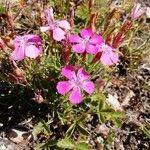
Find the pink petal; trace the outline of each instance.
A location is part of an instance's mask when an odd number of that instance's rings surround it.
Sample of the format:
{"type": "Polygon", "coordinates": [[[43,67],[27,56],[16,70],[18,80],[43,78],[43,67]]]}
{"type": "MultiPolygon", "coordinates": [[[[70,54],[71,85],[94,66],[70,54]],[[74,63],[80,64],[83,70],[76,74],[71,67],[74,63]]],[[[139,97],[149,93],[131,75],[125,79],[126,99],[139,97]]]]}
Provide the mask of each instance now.
{"type": "Polygon", "coordinates": [[[115,64],[119,62],[119,57],[117,53],[113,52],[111,52],[110,55],[110,57],[113,63],[115,64]]]}
{"type": "Polygon", "coordinates": [[[81,39],[77,34],[73,34],[69,37],[69,41],[72,43],[80,43],[82,41],[82,37],[81,39]]]}
{"type": "Polygon", "coordinates": [[[21,36],[16,36],[14,40],[13,41],[14,46],[20,45],[20,41],[24,38],[21,36]]]}
{"type": "Polygon", "coordinates": [[[98,52],[98,48],[95,46],[91,44],[88,44],[86,47],[86,52],[90,54],[96,54],[98,52]]]}
{"type": "Polygon", "coordinates": [[[77,104],[81,103],[83,98],[82,97],[81,92],[79,88],[75,87],[75,89],[74,87],[70,94],[69,99],[69,101],[73,104],[77,104]]]}
{"type": "Polygon", "coordinates": [[[53,24],[54,20],[53,12],[53,8],[51,7],[46,9],[45,8],[44,14],[45,12],[45,16],[47,20],[49,25],[53,24]]]}
{"type": "Polygon", "coordinates": [[[57,83],[57,87],[56,87],[59,94],[65,95],[65,94],[69,92],[72,88],[71,84],[67,81],[62,81],[57,83]]]}
{"type": "Polygon", "coordinates": [[[82,81],[86,80],[90,78],[90,75],[85,71],[81,68],[80,68],[77,73],[77,77],[82,81]]]}
{"type": "Polygon", "coordinates": [[[138,17],[142,16],[142,15],[145,11],[145,9],[141,8],[142,9],[138,10],[139,11],[135,14],[134,19],[138,18],[138,17]]]}
{"type": "Polygon", "coordinates": [[[10,57],[12,60],[16,60],[20,61],[24,59],[25,57],[24,50],[24,46],[18,46],[18,48],[17,46],[13,52],[12,52],[10,57]]]}
{"type": "Polygon", "coordinates": [[[90,29],[82,29],[80,32],[81,37],[83,37],[85,39],[89,39],[93,34],[92,30],[90,29]]]}
{"type": "Polygon", "coordinates": [[[40,36],[33,34],[27,34],[23,36],[27,41],[28,45],[29,43],[33,44],[36,44],[41,45],[42,43],[42,38],[41,40],[40,36]]]}
{"type": "Polygon", "coordinates": [[[40,27],[40,31],[43,32],[49,31],[50,29],[50,27],[48,26],[42,26],[44,27],[40,27]]]}
{"type": "Polygon", "coordinates": [[[62,68],[61,75],[65,76],[67,79],[71,79],[75,76],[75,72],[73,67],[68,65],[69,66],[65,66],[67,67],[62,68]]]}
{"type": "Polygon", "coordinates": [[[98,35],[94,35],[90,40],[89,42],[92,44],[100,44],[104,41],[103,40],[102,36],[98,35]]]}
{"type": "Polygon", "coordinates": [[[53,37],[56,41],[60,41],[64,39],[65,39],[65,33],[66,35],[65,31],[64,31],[60,28],[55,28],[53,31],[53,37]]]}
{"type": "Polygon", "coordinates": [[[30,45],[26,47],[25,50],[25,54],[27,57],[34,58],[34,59],[40,55],[41,53],[41,49],[36,47],[35,45],[30,45]]]}
{"type": "Polygon", "coordinates": [[[57,21],[58,26],[67,30],[70,30],[71,28],[71,27],[68,21],[64,20],[60,20],[62,21],[57,21]]]}
{"type": "Polygon", "coordinates": [[[140,3],[135,3],[131,13],[131,17],[134,19],[135,19],[139,17],[144,13],[146,9],[143,7],[142,6],[140,3]]]}
{"type": "Polygon", "coordinates": [[[108,66],[113,65],[113,61],[111,60],[110,55],[106,53],[102,53],[101,58],[100,59],[102,64],[105,65],[110,65],[108,66]]]}
{"type": "Polygon", "coordinates": [[[92,94],[94,92],[94,88],[95,86],[93,82],[91,81],[87,81],[83,82],[82,88],[89,94],[92,94]]]}
{"type": "Polygon", "coordinates": [[[76,44],[72,46],[73,51],[79,53],[84,53],[85,51],[85,45],[81,43],[80,44],[76,44]]]}

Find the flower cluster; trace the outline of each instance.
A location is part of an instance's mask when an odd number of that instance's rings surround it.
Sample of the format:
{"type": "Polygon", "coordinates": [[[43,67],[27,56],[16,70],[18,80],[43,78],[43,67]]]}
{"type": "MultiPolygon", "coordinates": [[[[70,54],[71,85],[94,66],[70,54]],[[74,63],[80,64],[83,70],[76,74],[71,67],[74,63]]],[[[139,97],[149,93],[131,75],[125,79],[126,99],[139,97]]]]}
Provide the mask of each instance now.
{"type": "MultiPolygon", "coordinates": [[[[102,36],[98,34],[93,32],[92,29],[88,28],[82,29],[80,30],[79,35],[70,33],[71,26],[67,20],[55,20],[54,18],[53,9],[51,8],[47,8],[44,12],[46,20],[48,25],[40,27],[40,31],[43,32],[49,31],[53,38],[55,40],[63,44],[66,40],[70,42],[67,42],[70,48],[70,44],[71,46],[72,51],[81,55],[83,54],[87,54],[94,55],[95,57],[99,54],[100,54],[99,61],[104,65],[112,66],[113,65],[118,63],[119,61],[119,56],[116,49],[114,48],[104,40],[102,36]]],[[[69,99],[72,104],[77,104],[81,103],[83,99],[82,95],[84,91],[90,95],[94,92],[94,84],[90,79],[90,75],[82,68],[75,69],[76,68],[70,65],[63,67],[60,74],[68,79],[67,81],[61,81],[57,83],[57,88],[56,86],[58,93],[64,95],[68,93],[69,93],[69,99]]],[[[42,40],[39,35],[31,34],[25,34],[27,35],[20,36],[16,36],[13,41],[14,50],[11,54],[11,59],[20,61],[24,59],[26,57],[34,58],[34,59],[39,56],[42,52],[42,40]]],[[[140,4],[136,4],[132,10],[131,15],[132,18],[135,19],[140,16],[144,13],[144,9],[142,8],[140,4]]]]}

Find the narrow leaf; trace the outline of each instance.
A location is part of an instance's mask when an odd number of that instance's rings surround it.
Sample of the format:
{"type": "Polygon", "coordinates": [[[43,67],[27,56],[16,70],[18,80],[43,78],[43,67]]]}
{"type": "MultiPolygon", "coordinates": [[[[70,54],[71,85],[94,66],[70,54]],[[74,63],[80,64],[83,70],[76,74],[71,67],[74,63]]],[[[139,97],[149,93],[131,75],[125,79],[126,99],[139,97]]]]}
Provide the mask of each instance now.
{"type": "Polygon", "coordinates": [[[89,134],[89,133],[85,128],[78,124],[77,126],[76,126],[80,133],[82,133],[84,135],[88,136],[89,134]]]}
{"type": "Polygon", "coordinates": [[[76,144],[76,150],[90,150],[88,144],[84,143],[80,143],[76,144]]]}
{"type": "Polygon", "coordinates": [[[57,146],[61,148],[70,149],[74,149],[75,147],[74,143],[69,139],[67,138],[65,139],[61,139],[63,140],[58,141],[57,146]]]}

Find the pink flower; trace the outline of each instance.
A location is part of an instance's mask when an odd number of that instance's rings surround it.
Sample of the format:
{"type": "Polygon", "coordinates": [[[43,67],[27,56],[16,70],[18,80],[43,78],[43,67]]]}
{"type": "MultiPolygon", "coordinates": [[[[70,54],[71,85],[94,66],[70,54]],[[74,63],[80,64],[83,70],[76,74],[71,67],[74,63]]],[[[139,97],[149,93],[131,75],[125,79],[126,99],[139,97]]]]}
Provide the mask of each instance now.
{"type": "Polygon", "coordinates": [[[83,90],[87,92],[88,94],[92,94],[94,91],[94,84],[93,82],[89,80],[90,76],[87,72],[85,72],[82,68],[78,69],[77,74],[75,71],[73,67],[71,66],[67,66],[62,69],[61,74],[67,78],[69,80],[67,81],[62,81],[58,82],[57,86],[57,90],[60,94],[64,95],[69,92],[70,92],[69,99],[72,104],[78,104],[82,102],[83,98],[81,92],[83,90]]]}
{"type": "Polygon", "coordinates": [[[59,41],[63,40],[64,39],[65,39],[66,32],[64,31],[67,30],[71,29],[69,22],[65,20],[57,21],[59,20],[54,20],[53,11],[52,6],[51,8],[47,8],[45,11],[45,15],[48,23],[48,26],[46,26],[40,27],[41,32],[44,32],[52,30],[53,34],[53,36],[54,40],[59,41]]]}
{"type": "Polygon", "coordinates": [[[82,29],[80,32],[80,36],[76,34],[71,35],[69,38],[70,42],[73,44],[72,47],[73,51],[78,53],[82,53],[86,52],[92,54],[96,54],[98,49],[97,49],[96,45],[102,43],[103,41],[102,37],[96,34],[93,34],[92,30],[90,29],[82,29]]]}
{"type": "Polygon", "coordinates": [[[19,36],[18,36],[13,40],[14,50],[11,54],[11,58],[12,60],[16,60],[20,61],[24,59],[26,56],[31,58],[35,58],[34,59],[39,56],[42,52],[42,42],[41,38],[37,35],[31,34],[25,34],[27,35],[19,36]]]}
{"type": "Polygon", "coordinates": [[[119,57],[117,53],[115,51],[115,49],[114,49],[108,45],[104,43],[100,44],[102,45],[98,45],[98,51],[102,53],[101,54],[100,60],[102,64],[111,66],[112,65],[117,63],[118,61],[119,63],[119,57]]]}
{"type": "Polygon", "coordinates": [[[136,19],[142,15],[144,13],[145,13],[146,10],[145,7],[144,7],[139,3],[135,3],[133,9],[132,7],[131,16],[132,19],[136,19]]]}

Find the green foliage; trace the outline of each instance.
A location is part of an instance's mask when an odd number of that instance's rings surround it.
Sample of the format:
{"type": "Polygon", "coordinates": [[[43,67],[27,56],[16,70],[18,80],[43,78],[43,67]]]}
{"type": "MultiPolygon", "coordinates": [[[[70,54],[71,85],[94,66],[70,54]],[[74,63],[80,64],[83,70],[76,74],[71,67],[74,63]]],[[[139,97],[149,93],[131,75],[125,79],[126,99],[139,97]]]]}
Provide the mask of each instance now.
{"type": "Polygon", "coordinates": [[[105,94],[104,96],[102,93],[98,92],[96,92],[95,95],[92,96],[92,101],[97,101],[96,111],[99,118],[100,123],[105,123],[106,120],[112,120],[114,124],[118,127],[121,127],[121,118],[123,118],[124,114],[124,113],[119,111],[115,111],[111,106],[107,104],[105,100],[106,100],[105,94]]]}
{"type": "Polygon", "coordinates": [[[110,147],[113,141],[114,141],[115,135],[115,131],[111,130],[110,130],[107,138],[104,144],[106,148],[107,147],[110,147]]]}
{"type": "Polygon", "coordinates": [[[6,9],[0,4],[0,15],[5,14],[6,13],[6,9]]]}
{"type": "MultiPolygon", "coordinates": [[[[19,109],[23,107],[22,103],[30,106],[29,108],[39,112],[35,114],[42,114],[43,119],[39,119],[37,125],[34,126],[33,135],[36,136],[41,133],[47,136],[46,141],[38,142],[34,150],[42,150],[40,149],[49,150],[50,148],[63,149],[84,150],[88,150],[90,149],[89,145],[85,143],[86,139],[90,134],[90,131],[86,128],[87,115],[91,116],[97,114],[100,125],[109,121],[119,128],[121,127],[124,113],[119,111],[115,111],[111,106],[106,103],[106,97],[107,93],[104,86],[102,90],[98,87],[93,95],[87,96],[86,92],[83,94],[84,100],[80,105],[76,106],[71,105],[68,100],[68,95],[61,96],[57,93],[56,88],[57,82],[62,79],[63,79],[60,73],[61,68],[69,63],[63,59],[64,45],[60,42],[53,41],[49,33],[40,33],[39,30],[41,23],[42,17],[41,11],[44,5],[47,6],[46,1],[41,1],[40,11],[34,12],[34,6],[32,11],[40,16],[34,23],[32,29],[28,30],[28,33],[37,33],[42,37],[43,43],[43,52],[41,56],[35,60],[28,58],[20,62],[16,62],[17,66],[24,71],[23,80],[19,79],[17,80],[18,82],[11,81],[10,76],[13,72],[14,67],[11,63],[9,57],[11,50],[8,48],[6,52],[0,51],[0,81],[0,91],[2,88],[2,94],[0,94],[0,105],[8,111],[8,108],[19,109]],[[57,124],[62,129],[56,132],[63,132],[58,137],[54,135],[55,139],[50,139],[53,133],[51,130],[51,123],[57,124]],[[41,95],[46,102],[44,105],[37,103],[33,100],[36,90],[41,90],[41,95]],[[78,134],[78,139],[82,142],[74,141],[74,134],[78,134]],[[47,121],[48,115],[53,116],[53,120],[47,121]],[[45,105],[48,108],[46,113],[45,105]],[[6,85],[2,87],[2,83],[6,85]],[[41,108],[43,107],[41,112],[41,108]]],[[[122,58],[124,64],[129,64],[125,70],[132,70],[136,67],[135,63],[138,64],[141,62],[142,54],[149,51],[150,46],[149,41],[149,29],[140,23],[135,21],[133,26],[124,37],[124,42],[122,42],[116,50],[122,58]],[[122,52],[119,48],[123,48],[122,52]]],[[[80,5],[76,6],[77,1],[63,0],[48,0],[49,5],[54,8],[54,16],[56,19],[70,19],[69,16],[70,6],[73,6],[75,12],[74,21],[74,26],[71,32],[74,33],[79,33],[80,29],[89,27],[92,19],[89,11],[88,4],[89,0],[84,0],[80,5]]],[[[108,15],[109,15],[111,11],[109,7],[111,0],[95,0],[95,4],[91,10],[92,11],[92,15],[98,13],[98,17],[94,24],[96,30],[95,32],[102,35],[105,40],[107,39],[109,44],[117,33],[120,33],[120,29],[124,21],[119,21],[123,18],[116,19],[114,16],[107,22],[110,22],[106,31],[104,31],[104,24],[108,15]],[[110,35],[110,42],[108,39],[110,35]]],[[[113,66],[109,68],[99,63],[92,63],[94,56],[90,54],[85,56],[79,54],[73,53],[70,48],[69,60],[70,58],[70,64],[79,67],[85,68],[91,75],[91,80],[96,84],[97,79],[101,79],[107,81],[111,80],[112,77],[110,73],[115,72],[113,66]]],[[[10,29],[11,27],[7,21],[11,21],[11,18],[6,21],[7,26],[1,32],[3,39],[5,35],[9,45],[14,37],[18,34],[24,34],[27,30],[15,28],[17,23],[22,28],[24,22],[30,22],[23,19],[29,19],[30,13],[26,16],[22,10],[19,14],[14,23],[14,29],[10,29]],[[15,31],[10,37],[6,34],[10,34],[15,31]]],[[[104,145],[109,146],[113,142],[115,135],[115,131],[111,130],[110,131],[104,145]]],[[[145,127],[141,127],[141,129],[146,136],[150,139],[150,131],[145,127]]],[[[6,14],[6,10],[4,6],[0,4],[0,15],[6,14]]],[[[18,10],[18,6],[12,6],[14,7],[12,11],[10,11],[12,15],[17,13],[14,11],[18,10]]],[[[118,14],[124,15],[119,9],[118,14]]],[[[35,115],[36,119],[40,117],[35,115]]],[[[123,6],[121,10],[125,10],[123,6]]],[[[3,21],[4,23],[5,17],[3,21]]],[[[2,113],[6,111],[2,111],[2,113]]]]}
{"type": "Polygon", "coordinates": [[[32,134],[35,136],[36,136],[40,133],[44,133],[45,135],[49,136],[50,132],[51,132],[49,128],[49,124],[47,121],[47,124],[44,120],[40,119],[39,123],[34,127],[32,134]]]}
{"type": "Polygon", "coordinates": [[[146,136],[150,139],[150,130],[145,127],[141,127],[141,129],[146,136]]]}
{"type": "Polygon", "coordinates": [[[67,149],[80,150],[90,150],[88,145],[86,143],[80,142],[82,143],[74,142],[71,140],[67,138],[65,139],[61,139],[63,140],[58,141],[57,146],[61,148],[67,149]]]}
{"type": "Polygon", "coordinates": [[[61,148],[72,149],[74,149],[75,145],[73,141],[69,139],[65,138],[67,139],[63,139],[59,141],[58,140],[57,146],[61,148]]]}

